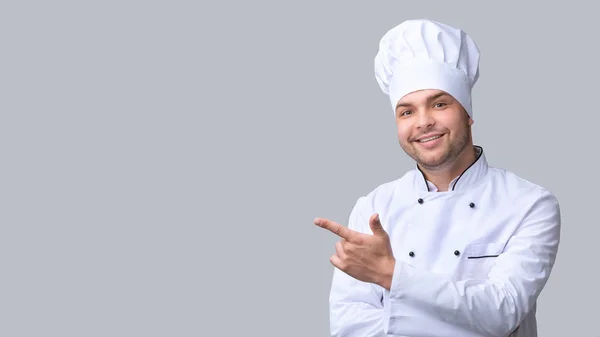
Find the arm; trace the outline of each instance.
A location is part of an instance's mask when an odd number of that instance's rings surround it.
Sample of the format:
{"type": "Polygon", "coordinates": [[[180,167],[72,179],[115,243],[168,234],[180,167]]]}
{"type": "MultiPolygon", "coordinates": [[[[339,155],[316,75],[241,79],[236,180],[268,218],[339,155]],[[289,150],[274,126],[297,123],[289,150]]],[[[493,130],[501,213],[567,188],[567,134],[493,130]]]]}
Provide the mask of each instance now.
{"type": "MultiPolygon", "coordinates": [[[[383,296],[383,288],[371,283],[359,281],[338,269],[334,267],[334,271],[329,301],[330,305],[330,323],[331,335],[335,337],[375,337],[386,336],[383,331],[384,315],[384,311],[382,302],[383,296]]],[[[356,231],[365,233],[367,229],[364,225],[368,223],[368,219],[361,210],[361,206],[367,199],[361,198],[357,202],[352,211],[349,219],[348,228],[356,231]]]]}
{"type": "Polygon", "coordinates": [[[384,312],[382,302],[381,302],[383,294],[375,285],[356,280],[336,268],[334,273],[330,297],[330,324],[331,336],[336,337],[382,337],[387,335],[384,332],[384,312]]]}
{"type": "Polygon", "coordinates": [[[458,335],[467,336],[474,334],[478,336],[506,336],[516,329],[535,303],[549,276],[556,257],[560,234],[560,215],[558,201],[546,191],[534,204],[519,227],[508,242],[503,253],[499,256],[487,279],[467,279],[453,282],[446,276],[415,268],[408,264],[396,262],[390,290],[384,292],[385,315],[384,324],[386,333],[415,336],[454,336],[458,335]]]}

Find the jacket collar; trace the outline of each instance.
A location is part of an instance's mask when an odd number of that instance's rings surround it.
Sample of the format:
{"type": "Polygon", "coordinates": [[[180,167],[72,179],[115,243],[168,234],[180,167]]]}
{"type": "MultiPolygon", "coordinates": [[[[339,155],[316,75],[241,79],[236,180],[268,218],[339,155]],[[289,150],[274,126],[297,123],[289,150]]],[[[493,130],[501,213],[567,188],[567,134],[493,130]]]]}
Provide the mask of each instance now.
{"type": "MultiPolygon", "coordinates": [[[[451,182],[448,191],[455,191],[468,189],[470,187],[479,182],[480,179],[486,175],[489,167],[482,147],[480,146],[474,146],[476,153],[476,159],[470,166],[451,182]]],[[[435,186],[426,180],[424,175],[417,165],[415,177],[415,188],[420,191],[435,192],[435,186]]]]}

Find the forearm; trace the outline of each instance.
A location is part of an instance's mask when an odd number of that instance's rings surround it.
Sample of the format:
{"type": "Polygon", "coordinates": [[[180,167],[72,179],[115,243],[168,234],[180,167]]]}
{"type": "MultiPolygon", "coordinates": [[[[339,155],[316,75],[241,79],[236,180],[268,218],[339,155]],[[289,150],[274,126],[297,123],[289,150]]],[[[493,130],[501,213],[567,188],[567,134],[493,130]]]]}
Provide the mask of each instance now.
{"type": "Polygon", "coordinates": [[[336,303],[331,308],[330,323],[331,337],[383,337],[387,335],[384,332],[384,315],[383,308],[374,307],[364,303],[336,303]]]}
{"type": "Polygon", "coordinates": [[[400,264],[392,284],[391,291],[384,293],[384,304],[386,308],[386,324],[388,333],[404,335],[425,336],[451,336],[456,333],[439,328],[446,325],[461,331],[461,336],[505,336],[514,330],[529,310],[531,301],[535,300],[533,295],[529,300],[519,300],[511,286],[490,280],[475,280],[451,281],[444,276],[423,270],[419,270],[409,265],[400,264]],[[415,326],[419,327],[417,331],[411,331],[415,326]]]}
{"type": "Polygon", "coordinates": [[[384,332],[384,310],[382,301],[383,297],[382,289],[375,285],[359,281],[354,279],[335,268],[329,301],[330,315],[330,324],[331,336],[338,337],[382,337],[387,335],[384,332]]]}

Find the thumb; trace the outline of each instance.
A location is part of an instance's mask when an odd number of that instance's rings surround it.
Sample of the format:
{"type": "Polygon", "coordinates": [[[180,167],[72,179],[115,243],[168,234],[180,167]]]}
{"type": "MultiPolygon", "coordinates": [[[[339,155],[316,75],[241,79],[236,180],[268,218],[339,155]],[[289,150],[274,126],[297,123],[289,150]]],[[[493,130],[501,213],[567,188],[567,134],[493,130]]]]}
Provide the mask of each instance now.
{"type": "Polygon", "coordinates": [[[386,233],[382,226],[380,220],[379,215],[380,214],[376,213],[371,216],[371,217],[369,221],[370,227],[374,235],[385,235],[386,233]]]}

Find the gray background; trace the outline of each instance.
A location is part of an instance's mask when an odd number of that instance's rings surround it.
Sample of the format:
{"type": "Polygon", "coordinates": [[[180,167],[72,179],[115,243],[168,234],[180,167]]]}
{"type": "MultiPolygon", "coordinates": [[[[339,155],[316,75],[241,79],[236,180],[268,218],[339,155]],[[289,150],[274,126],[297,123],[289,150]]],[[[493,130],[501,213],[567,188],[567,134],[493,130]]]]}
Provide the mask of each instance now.
{"type": "Polygon", "coordinates": [[[314,217],[328,217],[344,224],[356,199],[382,183],[395,179],[414,166],[397,143],[391,108],[373,78],[373,60],[380,38],[387,30],[408,18],[430,18],[463,28],[476,40],[482,52],[481,77],[474,91],[475,142],[485,148],[490,164],[508,169],[551,189],[560,200],[563,217],[562,243],[555,270],[539,301],[539,336],[598,336],[600,294],[598,269],[597,179],[592,161],[597,154],[597,79],[599,74],[596,15],[590,4],[534,2],[280,1],[185,1],[4,1],[0,6],[1,201],[0,216],[0,336],[328,336],[327,298],[333,269],[329,262],[336,238],[311,224],[314,217]]]}

